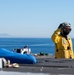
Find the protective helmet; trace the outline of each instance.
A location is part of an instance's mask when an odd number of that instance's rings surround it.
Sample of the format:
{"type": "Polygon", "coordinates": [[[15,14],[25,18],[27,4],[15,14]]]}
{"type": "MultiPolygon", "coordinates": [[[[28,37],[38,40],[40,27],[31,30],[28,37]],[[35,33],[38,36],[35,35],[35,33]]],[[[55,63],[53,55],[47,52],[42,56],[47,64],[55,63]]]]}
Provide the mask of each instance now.
{"type": "Polygon", "coordinates": [[[29,45],[25,45],[24,48],[27,48],[28,46],[29,45]]]}
{"type": "Polygon", "coordinates": [[[66,36],[70,33],[71,29],[71,24],[69,23],[64,22],[60,24],[62,25],[61,31],[62,35],[66,36]]]}
{"type": "Polygon", "coordinates": [[[66,22],[62,22],[64,23],[61,23],[62,27],[67,27],[67,26],[71,27],[71,24],[66,22]]]}

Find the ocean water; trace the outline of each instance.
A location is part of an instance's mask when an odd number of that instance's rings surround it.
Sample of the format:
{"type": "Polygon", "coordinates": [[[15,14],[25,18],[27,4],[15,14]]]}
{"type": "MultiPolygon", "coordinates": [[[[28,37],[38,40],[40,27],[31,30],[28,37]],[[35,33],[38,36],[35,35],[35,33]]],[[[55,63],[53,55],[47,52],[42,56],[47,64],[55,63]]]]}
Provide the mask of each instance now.
{"type": "Polygon", "coordinates": [[[4,48],[10,50],[17,49],[18,48],[22,48],[26,45],[28,45],[29,48],[31,48],[32,53],[39,53],[40,52],[49,53],[53,54],[54,52],[54,45],[50,38],[0,38],[0,48],[4,48]]]}
{"type": "MultiPolygon", "coordinates": [[[[50,38],[0,38],[0,48],[4,48],[10,50],[17,49],[18,48],[22,48],[26,45],[28,45],[29,48],[31,48],[32,53],[38,53],[42,52],[52,54],[54,54],[54,44],[51,40],[50,38]]],[[[73,50],[74,48],[74,39],[72,39],[73,45],[73,50]]]]}

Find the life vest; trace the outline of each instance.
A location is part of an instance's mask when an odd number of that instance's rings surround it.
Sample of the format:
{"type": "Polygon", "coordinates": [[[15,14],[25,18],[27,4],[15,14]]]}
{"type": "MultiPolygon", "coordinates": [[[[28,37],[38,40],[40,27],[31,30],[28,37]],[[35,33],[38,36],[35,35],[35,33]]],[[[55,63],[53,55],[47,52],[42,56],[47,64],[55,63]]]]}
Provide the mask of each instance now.
{"type": "Polygon", "coordinates": [[[53,34],[51,38],[52,40],[55,44],[55,58],[73,58],[73,54],[72,43],[71,38],[68,37],[67,39],[59,34],[59,30],[60,32],[59,28],[58,30],[56,30],[53,34]]]}

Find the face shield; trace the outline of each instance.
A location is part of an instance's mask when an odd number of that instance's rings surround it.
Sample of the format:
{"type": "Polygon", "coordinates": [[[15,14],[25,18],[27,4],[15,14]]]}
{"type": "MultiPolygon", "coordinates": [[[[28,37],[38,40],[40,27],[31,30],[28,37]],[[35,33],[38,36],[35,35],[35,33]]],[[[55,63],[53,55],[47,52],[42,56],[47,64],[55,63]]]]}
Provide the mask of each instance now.
{"type": "Polygon", "coordinates": [[[71,32],[71,27],[69,26],[67,26],[62,29],[62,33],[65,37],[66,36],[71,32]]]}

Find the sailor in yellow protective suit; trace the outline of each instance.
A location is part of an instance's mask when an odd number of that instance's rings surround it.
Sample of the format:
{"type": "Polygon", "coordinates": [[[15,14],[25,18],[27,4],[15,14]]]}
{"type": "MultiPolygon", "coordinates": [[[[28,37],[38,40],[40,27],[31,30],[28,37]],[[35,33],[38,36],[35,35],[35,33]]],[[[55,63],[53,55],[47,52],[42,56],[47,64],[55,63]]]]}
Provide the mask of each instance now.
{"type": "Polygon", "coordinates": [[[55,44],[55,58],[72,58],[73,60],[73,54],[72,43],[71,38],[67,36],[70,32],[71,30],[71,25],[69,23],[63,22],[65,23],[61,23],[58,28],[53,34],[51,38],[52,40],[55,44]]]}

